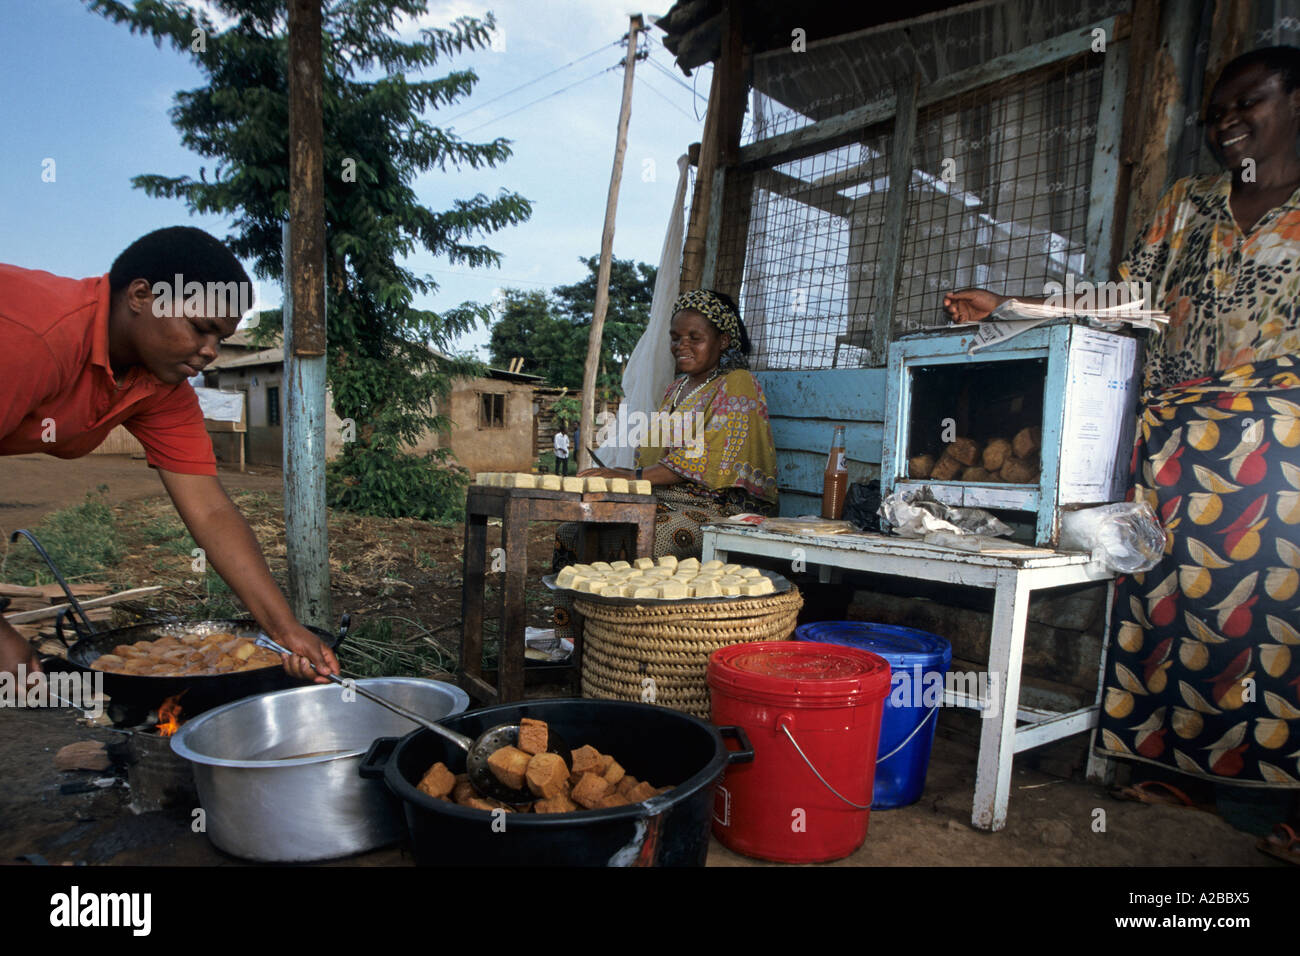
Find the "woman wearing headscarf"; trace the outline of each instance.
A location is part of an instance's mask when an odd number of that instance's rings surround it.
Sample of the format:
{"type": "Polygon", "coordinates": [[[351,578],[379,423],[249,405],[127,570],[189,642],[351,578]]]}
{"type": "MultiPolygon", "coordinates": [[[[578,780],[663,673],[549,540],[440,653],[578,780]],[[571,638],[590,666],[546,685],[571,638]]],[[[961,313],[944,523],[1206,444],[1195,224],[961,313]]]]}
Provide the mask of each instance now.
{"type": "MultiPolygon", "coordinates": [[[[1182,179],[1171,187],[1118,271],[1121,281],[1149,285],[1156,305],[1170,315],[1169,327],[1147,341],[1144,392],[1134,464],[1134,499],[1151,504],[1169,533],[1166,557],[1153,570],[1118,578],[1100,736],[1104,754],[1148,762],[1210,781],[1257,787],[1300,788],[1300,522],[1300,131],[1300,50],[1288,46],[1254,50],[1227,64],[1212,92],[1206,116],[1207,143],[1226,171],[1219,175],[1182,179]]],[[[944,306],[957,321],[979,320],[1004,299],[981,289],[947,295],[944,306]]]]}
{"type": "MultiPolygon", "coordinates": [[[[727,295],[706,289],[683,293],[674,302],[668,343],[676,363],[677,376],[667,388],[656,414],[658,427],[648,428],[648,437],[658,442],[637,447],[634,469],[593,468],[579,473],[583,477],[616,477],[651,481],[657,505],[653,556],[699,557],[702,546],[700,526],[739,513],[775,514],[777,499],[776,456],[763,390],[748,368],[749,339],[734,303],[727,295]]],[[[634,535],[618,527],[598,532],[599,556],[587,555],[587,560],[631,560],[637,556],[634,535]]],[[[564,524],[557,531],[554,568],[577,562],[576,543],[580,525],[564,524]]],[[[570,636],[568,601],[557,595],[556,612],[557,636],[570,636]]]]}
{"type": "Polygon", "coordinates": [[[672,554],[683,557],[700,554],[699,525],[740,512],[773,513],[777,499],[775,450],[763,390],[748,368],[749,339],[733,302],[727,295],[707,290],[685,292],[674,301],[669,344],[679,373],[666,390],[656,414],[661,427],[648,429],[651,443],[636,449],[635,469],[590,469],[581,475],[649,479],[659,504],[656,528],[655,555],[672,554]]]}

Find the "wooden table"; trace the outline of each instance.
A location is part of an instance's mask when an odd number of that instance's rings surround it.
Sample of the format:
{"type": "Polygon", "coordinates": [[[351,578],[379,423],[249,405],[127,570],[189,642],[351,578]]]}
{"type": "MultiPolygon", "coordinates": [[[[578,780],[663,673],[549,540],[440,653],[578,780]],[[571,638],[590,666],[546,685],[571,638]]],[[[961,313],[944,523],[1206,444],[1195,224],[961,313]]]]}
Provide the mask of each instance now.
{"type": "MultiPolygon", "coordinates": [[[[702,560],[725,559],[736,553],[774,557],[818,566],[822,581],[831,581],[836,568],[992,589],[994,600],[986,695],[945,692],[944,703],[981,710],[984,718],[980,740],[971,824],[979,829],[995,831],[1005,827],[1013,754],[1096,727],[1098,720],[1104,671],[1099,660],[1097,695],[1092,705],[1065,713],[1027,706],[1020,702],[1021,669],[1029,598],[1032,591],[1112,579],[1114,574],[1091,562],[1089,554],[1028,547],[1019,555],[1012,553],[983,554],[930,544],[921,540],[870,534],[806,537],[747,528],[711,526],[704,529],[702,560]]],[[[1099,776],[1098,758],[1089,757],[1089,777],[1099,776]]],[[[1108,631],[1114,589],[1108,589],[1106,625],[1108,631]]]]}
{"type": "MultiPolygon", "coordinates": [[[[586,555],[597,524],[636,525],[636,556],[652,556],[656,503],[652,496],[627,494],[562,492],[537,489],[517,489],[472,485],[467,495],[463,573],[462,632],[458,678],[461,686],[478,702],[494,705],[524,698],[525,589],[529,524],[536,521],[583,523],[585,532],[579,538],[579,555],[586,555]],[[497,687],[482,678],[483,622],[487,574],[504,572],[500,618],[497,687]],[[502,520],[502,553],[491,557],[486,548],[488,519],[502,520]]],[[[581,667],[581,638],[576,640],[570,666],[581,667]]]]}

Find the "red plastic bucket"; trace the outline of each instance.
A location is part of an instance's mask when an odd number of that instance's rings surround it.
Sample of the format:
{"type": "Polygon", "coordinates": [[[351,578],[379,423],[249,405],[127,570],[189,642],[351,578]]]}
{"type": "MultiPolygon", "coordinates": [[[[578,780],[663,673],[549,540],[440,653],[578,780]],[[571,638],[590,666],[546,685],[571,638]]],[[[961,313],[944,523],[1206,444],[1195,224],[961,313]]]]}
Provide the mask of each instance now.
{"type": "Polygon", "coordinates": [[[715,797],[713,832],[722,844],[740,854],[767,860],[796,863],[822,862],[843,858],[862,845],[867,832],[883,706],[890,687],[890,666],[882,657],[854,648],[816,643],[776,641],[732,645],[713,652],[707,668],[714,724],[742,726],[756,753],[752,763],[727,768],[715,797]]]}

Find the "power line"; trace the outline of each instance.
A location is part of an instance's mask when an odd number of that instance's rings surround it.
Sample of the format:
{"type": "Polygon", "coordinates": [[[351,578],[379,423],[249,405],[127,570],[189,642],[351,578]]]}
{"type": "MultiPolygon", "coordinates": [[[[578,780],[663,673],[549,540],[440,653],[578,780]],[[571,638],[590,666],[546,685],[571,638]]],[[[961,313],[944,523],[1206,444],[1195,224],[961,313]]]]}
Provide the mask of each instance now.
{"type": "Polygon", "coordinates": [[[513,94],[600,53],[612,46],[618,45],[619,41],[612,41],[591,52],[554,69],[469,109],[448,121],[449,125],[478,110],[513,94]]]}
{"type": "Polygon", "coordinates": [[[680,106],[656,88],[641,74],[635,74],[635,81],[642,84],[649,90],[662,99],[689,119],[692,119],[692,114],[680,106]]]}
{"type": "Polygon", "coordinates": [[[468,135],[495,123],[503,119],[560,94],[622,66],[621,62],[613,66],[603,69],[585,78],[530,102],[466,131],[464,135],[468,135]]]}
{"type": "MultiPolygon", "coordinates": [[[[651,65],[663,73],[675,83],[693,94],[692,95],[702,99],[706,99],[672,70],[651,57],[647,60],[651,65]]],[[[660,47],[670,54],[660,43],[660,47]]]]}

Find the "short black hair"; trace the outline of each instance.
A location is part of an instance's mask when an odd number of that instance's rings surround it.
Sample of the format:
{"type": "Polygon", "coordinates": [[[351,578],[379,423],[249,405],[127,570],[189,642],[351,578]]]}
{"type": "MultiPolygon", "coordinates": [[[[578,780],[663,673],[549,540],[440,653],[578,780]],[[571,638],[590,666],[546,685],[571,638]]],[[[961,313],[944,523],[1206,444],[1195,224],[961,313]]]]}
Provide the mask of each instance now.
{"type": "Polygon", "coordinates": [[[1289,93],[1300,87],[1300,48],[1284,45],[1257,48],[1235,58],[1224,67],[1215,84],[1215,90],[1228,79],[1236,76],[1248,68],[1258,65],[1263,67],[1269,74],[1278,73],[1282,80],[1284,90],[1289,93]]]}
{"type": "Polygon", "coordinates": [[[136,240],[119,255],[112,265],[109,275],[111,293],[118,293],[136,279],[143,278],[152,286],[159,282],[172,283],[176,275],[182,275],[185,282],[216,283],[245,283],[251,292],[251,280],[236,256],[219,239],[200,229],[188,226],[174,226],[153,231],[136,240]]]}
{"type": "Polygon", "coordinates": [[[739,309],[735,302],[728,294],[715,290],[705,290],[718,299],[735,314],[740,334],[739,350],[743,354],[748,355],[751,349],[751,345],[744,322],[741,318],[739,309]]]}

